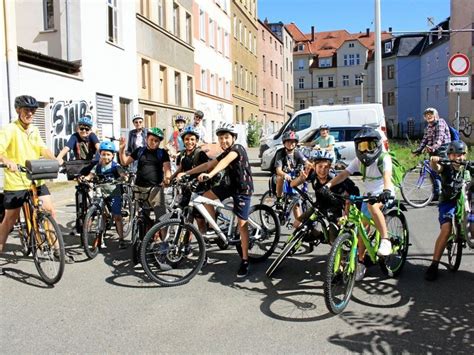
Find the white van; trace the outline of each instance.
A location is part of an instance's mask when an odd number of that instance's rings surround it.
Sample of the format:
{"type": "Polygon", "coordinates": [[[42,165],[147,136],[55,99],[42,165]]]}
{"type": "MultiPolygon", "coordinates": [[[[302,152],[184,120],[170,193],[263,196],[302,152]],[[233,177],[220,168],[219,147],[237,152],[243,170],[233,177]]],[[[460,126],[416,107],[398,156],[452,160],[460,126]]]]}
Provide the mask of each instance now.
{"type": "MultiPolygon", "coordinates": [[[[330,127],[343,126],[370,126],[378,129],[386,135],[386,127],[384,111],[382,104],[351,104],[349,105],[330,105],[314,106],[298,111],[283,125],[279,131],[261,139],[259,157],[261,158],[264,151],[281,143],[281,138],[283,133],[289,130],[295,130],[301,138],[312,130],[319,128],[322,124],[326,124],[330,127]]],[[[388,140],[384,140],[385,149],[388,149],[388,140]]]]}

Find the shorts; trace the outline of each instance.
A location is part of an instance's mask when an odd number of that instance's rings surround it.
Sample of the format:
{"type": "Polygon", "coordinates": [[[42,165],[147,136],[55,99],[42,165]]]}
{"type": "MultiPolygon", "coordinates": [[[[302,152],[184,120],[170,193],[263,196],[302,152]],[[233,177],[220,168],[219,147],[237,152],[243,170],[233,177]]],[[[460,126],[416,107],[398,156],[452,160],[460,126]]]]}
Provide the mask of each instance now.
{"type": "Polygon", "coordinates": [[[119,195],[113,195],[115,196],[110,196],[110,202],[111,212],[113,216],[121,216],[122,204],[122,197],[119,195]]]}
{"type": "Polygon", "coordinates": [[[138,190],[144,193],[149,193],[148,201],[150,205],[153,209],[155,214],[155,221],[160,217],[166,213],[165,199],[164,190],[161,186],[156,186],[151,188],[149,187],[145,187],[135,186],[138,190]]]}
{"type": "Polygon", "coordinates": [[[226,186],[216,186],[210,190],[222,201],[232,196],[233,202],[233,212],[239,219],[244,220],[248,220],[250,210],[251,196],[247,195],[239,194],[234,192],[226,186]]]}
{"type": "Polygon", "coordinates": [[[361,206],[361,209],[360,209],[363,214],[367,219],[371,219],[372,218],[371,214],[368,209],[368,204],[367,202],[363,202],[361,206]]]}
{"type": "Polygon", "coordinates": [[[440,226],[446,223],[451,223],[452,219],[455,214],[456,206],[457,202],[454,200],[449,200],[451,201],[440,202],[438,206],[439,215],[438,216],[438,220],[440,224],[440,226]]]}
{"type": "MultiPolygon", "coordinates": [[[[27,201],[29,192],[28,190],[20,190],[16,191],[4,191],[4,209],[9,210],[15,209],[20,207],[27,201]]],[[[46,185],[43,184],[37,187],[38,196],[45,196],[50,195],[50,192],[46,185]]]]}

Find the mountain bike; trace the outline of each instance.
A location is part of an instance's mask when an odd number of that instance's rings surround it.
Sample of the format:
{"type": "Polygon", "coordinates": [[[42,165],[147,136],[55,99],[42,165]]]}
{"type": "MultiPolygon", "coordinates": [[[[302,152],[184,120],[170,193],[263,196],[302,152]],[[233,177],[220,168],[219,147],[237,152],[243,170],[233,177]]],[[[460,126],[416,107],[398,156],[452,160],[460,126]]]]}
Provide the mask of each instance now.
{"type": "MultiPolygon", "coordinates": [[[[63,275],[65,264],[65,250],[63,238],[60,228],[50,213],[42,209],[42,205],[38,196],[36,180],[43,179],[56,179],[59,168],[57,161],[41,159],[26,161],[25,166],[18,165],[18,169],[22,172],[25,172],[27,177],[31,182],[26,201],[21,208],[21,214],[16,228],[21,242],[21,251],[26,256],[32,253],[35,265],[39,274],[45,283],[49,285],[53,285],[59,281],[63,275]]],[[[0,164],[0,168],[5,168],[6,164],[0,164]]]]}
{"type": "Polygon", "coordinates": [[[400,189],[404,199],[411,207],[418,208],[424,207],[430,203],[438,193],[439,195],[441,183],[439,175],[431,168],[429,159],[420,162],[414,167],[410,169],[405,173],[400,189]]]}
{"type": "Polygon", "coordinates": [[[286,242],[282,251],[266,271],[266,274],[269,278],[281,264],[286,257],[294,254],[299,249],[303,242],[309,239],[312,247],[316,246],[322,243],[327,244],[337,236],[338,228],[334,223],[328,221],[327,216],[319,210],[306,191],[295,186],[294,190],[298,193],[299,198],[303,200],[309,207],[307,212],[303,214],[301,224],[295,229],[286,242]]]}
{"type": "MultiPolygon", "coordinates": [[[[174,182],[174,184],[191,190],[190,203],[183,207],[179,206],[173,211],[172,218],[155,224],[147,233],[143,241],[141,249],[141,263],[147,275],[154,281],[163,286],[175,286],[185,284],[196,275],[204,264],[206,257],[206,250],[205,241],[219,243],[224,247],[235,245],[240,256],[242,255],[237,219],[230,205],[225,205],[218,200],[212,200],[197,194],[199,183],[196,179],[189,180],[183,177],[179,182],[174,182]],[[207,232],[203,236],[193,224],[194,211],[200,213],[214,233],[207,232]],[[213,205],[216,209],[216,220],[211,216],[204,205],[213,205]]],[[[248,220],[249,240],[249,261],[256,262],[266,260],[273,252],[279,240],[280,234],[280,227],[278,218],[273,210],[268,206],[259,204],[251,207],[248,220]],[[265,225],[273,225],[271,229],[265,227],[265,225]]]]}
{"type": "Polygon", "coordinates": [[[145,188],[133,186],[133,209],[134,213],[131,222],[131,238],[132,256],[132,260],[135,265],[140,263],[140,252],[142,243],[146,233],[153,225],[155,223],[150,215],[153,209],[148,201],[149,199],[150,193],[153,187],[145,188]]]}
{"type": "Polygon", "coordinates": [[[406,219],[402,211],[407,209],[400,202],[394,201],[383,209],[388,230],[388,235],[392,245],[392,254],[385,257],[376,256],[381,239],[380,234],[376,228],[373,219],[368,220],[355,204],[361,202],[374,203],[378,202],[378,196],[367,195],[363,196],[345,196],[332,194],[338,198],[350,201],[349,214],[340,219],[340,232],[333,244],[328,258],[327,269],[324,282],[324,296],[326,305],[329,311],[334,314],[339,314],[347,307],[353,291],[356,273],[358,254],[358,240],[361,239],[366,249],[366,254],[372,263],[379,263],[383,273],[391,277],[399,276],[405,263],[409,246],[409,232],[406,219]]]}

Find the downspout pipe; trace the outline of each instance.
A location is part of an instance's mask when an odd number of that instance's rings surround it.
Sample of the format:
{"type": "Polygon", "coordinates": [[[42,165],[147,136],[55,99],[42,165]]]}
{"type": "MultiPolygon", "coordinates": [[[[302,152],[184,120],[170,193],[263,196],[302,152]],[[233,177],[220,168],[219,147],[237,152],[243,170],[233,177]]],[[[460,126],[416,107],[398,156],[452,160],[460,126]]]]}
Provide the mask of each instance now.
{"type": "Polygon", "coordinates": [[[18,90],[18,59],[16,37],[16,26],[15,3],[14,1],[7,0],[3,0],[4,16],[6,59],[7,93],[9,120],[16,116],[16,113],[14,109],[14,99],[18,90]]]}

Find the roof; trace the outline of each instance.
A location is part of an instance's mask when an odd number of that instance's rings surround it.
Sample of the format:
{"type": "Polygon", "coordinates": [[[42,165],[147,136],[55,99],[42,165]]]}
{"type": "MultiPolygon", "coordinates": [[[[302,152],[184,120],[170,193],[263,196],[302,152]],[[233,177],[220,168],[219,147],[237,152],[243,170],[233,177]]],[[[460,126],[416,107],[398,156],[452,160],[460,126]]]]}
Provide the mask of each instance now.
{"type": "Polygon", "coordinates": [[[79,72],[81,68],[81,61],[72,62],[64,60],[26,49],[22,47],[18,46],[17,48],[19,61],[28,63],[55,70],[70,74],[74,74],[79,72]]]}

